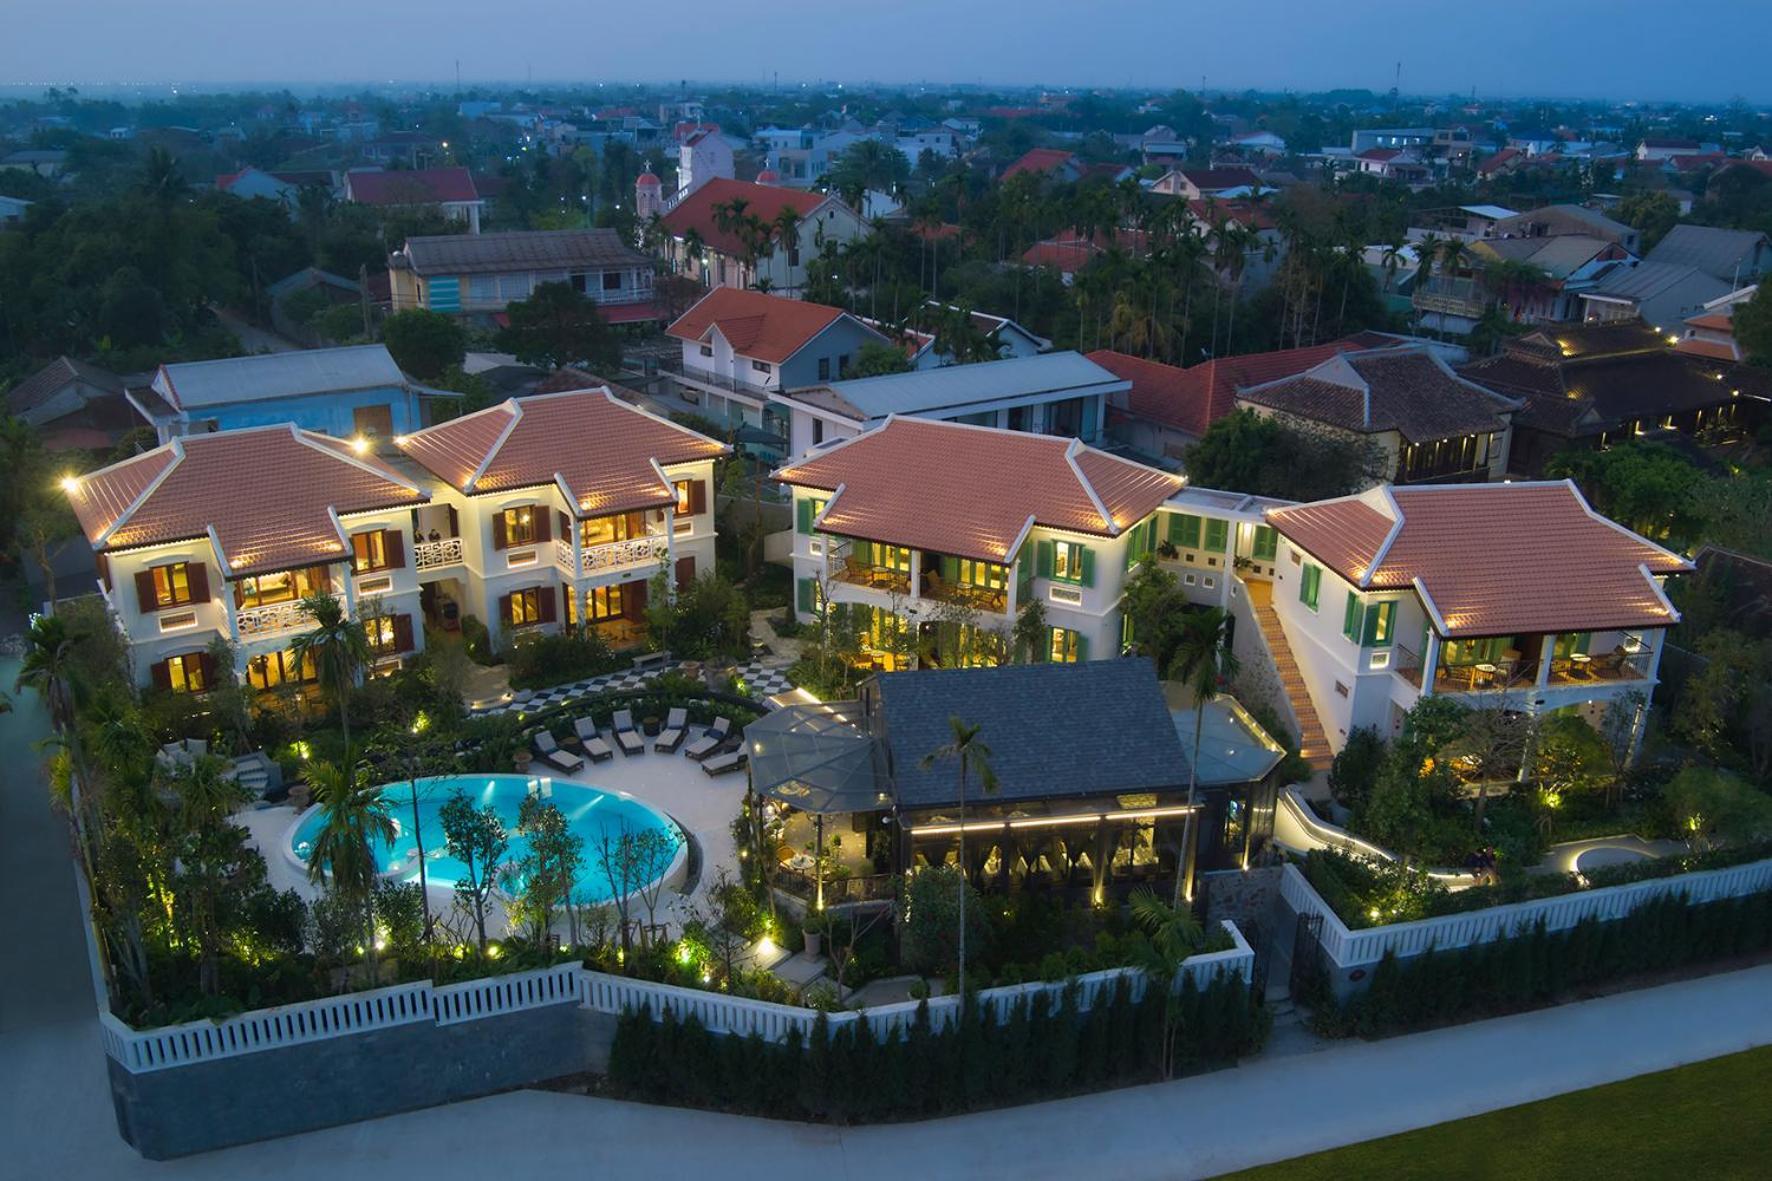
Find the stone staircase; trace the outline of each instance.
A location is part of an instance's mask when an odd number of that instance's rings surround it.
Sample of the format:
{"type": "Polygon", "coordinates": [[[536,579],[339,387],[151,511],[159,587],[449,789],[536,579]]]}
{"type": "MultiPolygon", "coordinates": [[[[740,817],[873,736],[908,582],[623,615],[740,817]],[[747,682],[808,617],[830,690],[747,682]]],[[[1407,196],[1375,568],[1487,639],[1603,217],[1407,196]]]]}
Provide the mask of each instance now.
{"type": "Polygon", "coordinates": [[[1250,604],[1301,732],[1299,736],[1300,753],[1315,772],[1327,771],[1334,756],[1277,613],[1271,603],[1271,589],[1264,584],[1251,582],[1250,604]]]}

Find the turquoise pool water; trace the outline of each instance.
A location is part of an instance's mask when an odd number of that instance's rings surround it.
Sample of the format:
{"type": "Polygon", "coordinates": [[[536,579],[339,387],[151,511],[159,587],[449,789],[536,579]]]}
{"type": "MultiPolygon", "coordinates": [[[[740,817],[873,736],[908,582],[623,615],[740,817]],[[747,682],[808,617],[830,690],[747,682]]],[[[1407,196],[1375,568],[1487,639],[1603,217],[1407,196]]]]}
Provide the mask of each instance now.
{"type": "MultiPolygon", "coordinates": [[[[418,833],[425,848],[426,882],[441,889],[451,887],[465,872],[465,865],[447,854],[439,810],[457,789],[465,793],[476,807],[492,805],[511,837],[505,863],[517,863],[528,851],[527,842],[516,833],[519,806],[526,795],[536,791],[562,811],[571,830],[585,840],[575,895],[586,901],[608,901],[611,892],[599,860],[599,841],[604,834],[653,829],[663,832],[679,851],[684,840],[677,826],[658,811],[629,796],[563,780],[514,774],[454,776],[421,779],[418,783],[418,833]]],[[[397,830],[392,842],[376,848],[378,866],[384,877],[415,882],[419,879],[411,783],[397,782],[381,788],[397,830]]],[[[310,808],[294,826],[289,839],[289,853],[305,867],[314,837],[325,823],[321,808],[310,808]]]]}

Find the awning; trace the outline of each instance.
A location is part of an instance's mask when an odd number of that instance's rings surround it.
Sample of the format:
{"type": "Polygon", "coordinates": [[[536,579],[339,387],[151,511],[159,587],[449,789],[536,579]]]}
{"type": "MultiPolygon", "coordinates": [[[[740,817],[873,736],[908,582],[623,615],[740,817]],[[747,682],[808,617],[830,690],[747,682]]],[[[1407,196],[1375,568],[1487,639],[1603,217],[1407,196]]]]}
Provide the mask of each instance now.
{"type": "Polygon", "coordinates": [[[804,811],[820,814],[870,812],[891,808],[892,798],[883,755],[874,739],[859,726],[860,708],[857,702],[794,704],[765,715],[746,727],[751,783],[757,793],[804,811]]]}

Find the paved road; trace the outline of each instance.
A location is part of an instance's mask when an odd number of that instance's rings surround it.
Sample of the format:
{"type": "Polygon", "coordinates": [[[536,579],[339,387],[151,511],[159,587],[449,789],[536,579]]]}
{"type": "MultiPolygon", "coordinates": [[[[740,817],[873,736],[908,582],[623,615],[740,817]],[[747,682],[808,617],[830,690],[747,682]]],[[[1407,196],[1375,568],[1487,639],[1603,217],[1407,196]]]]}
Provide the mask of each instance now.
{"type": "MultiPolygon", "coordinates": [[[[42,794],[29,744],[44,731],[41,710],[24,694],[17,713],[0,716],[0,900],[0,1152],[0,1176],[310,1180],[318,1171],[339,1181],[400,1176],[481,1181],[490,1174],[641,1178],[716,1175],[733,1179],[820,1175],[841,1179],[1015,1175],[1025,1181],[1086,1175],[1132,1179],[1198,1177],[1359,1141],[1772,1043],[1772,965],[1548,1010],[1376,1043],[1341,1043],[1313,1053],[1268,1057],[1228,1071],[1163,1084],[924,1124],[842,1130],[532,1092],[519,1092],[167,1163],[143,1162],[115,1134],[63,832],[42,794]]],[[[0,660],[0,677],[9,687],[15,665],[0,660]]]]}
{"type": "Polygon", "coordinates": [[[277,333],[261,328],[235,313],[217,307],[213,309],[219,322],[235,336],[244,352],[251,354],[267,352],[282,352],[299,351],[303,346],[277,333]]]}

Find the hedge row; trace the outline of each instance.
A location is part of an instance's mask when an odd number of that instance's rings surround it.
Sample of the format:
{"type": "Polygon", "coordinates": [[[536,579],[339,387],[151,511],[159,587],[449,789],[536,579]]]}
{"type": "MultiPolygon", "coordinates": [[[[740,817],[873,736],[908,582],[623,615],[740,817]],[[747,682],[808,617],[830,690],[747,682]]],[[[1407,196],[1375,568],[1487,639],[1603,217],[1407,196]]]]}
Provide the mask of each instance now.
{"type": "MultiPolygon", "coordinates": [[[[611,1053],[608,1083],[621,1097],[801,1120],[847,1123],[928,1117],[1054,1097],[1067,1093],[1149,1081],[1158,1077],[1165,1005],[1158,989],[1135,1002],[1124,979],[1110,1002],[1079,1012],[1074,985],[1050,1003],[1045,993],[1016,1000],[1000,1022],[972,1005],[959,1029],[933,1029],[925,1000],[909,1025],[881,1038],[862,1020],[832,1028],[822,1012],[804,1039],[796,1029],[782,1044],[710,1032],[693,1016],[681,1023],[669,1008],[657,1022],[646,1008],[621,1017],[611,1053]]],[[[1177,1073],[1227,1063],[1258,1049],[1266,1035],[1267,1015],[1241,979],[1233,975],[1199,990],[1189,980],[1179,995],[1175,1061],[1177,1073]]]]}
{"type": "Polygon", "coordinates": [[[1772,892],[1692,906],[1679,893],[1648,900],[1622,918],[1604,923],[1591,918],[1563,931],[1549,932],[1542,921],[1530,932],[1454,951],[1428,953],[1404,961],[1387,954],[1374,971],[1370,989],[1338,1005],[1329,993],[1327,975],[1319,978],[1307,1003],[1314,1004],[1314,1026],[1325,1036],[1374,1036],[1475,1019],[1541,1006],[1569,992],[1620,978],[1772,949],[1772,892]]]}

